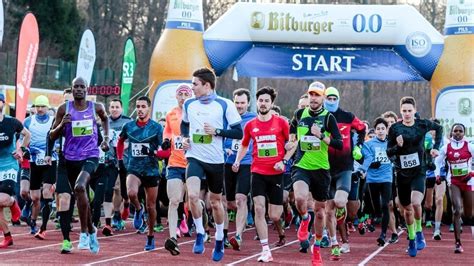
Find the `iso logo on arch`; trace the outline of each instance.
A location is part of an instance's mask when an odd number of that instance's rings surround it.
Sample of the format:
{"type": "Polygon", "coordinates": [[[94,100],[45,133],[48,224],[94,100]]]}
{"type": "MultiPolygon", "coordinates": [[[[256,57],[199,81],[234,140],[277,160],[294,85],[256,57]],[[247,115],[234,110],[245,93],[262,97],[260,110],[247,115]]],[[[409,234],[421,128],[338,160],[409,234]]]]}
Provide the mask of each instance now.
{"type": "Polygon", "coordinates": [[[410,54],[416,57],[423,57],[428,54],[431,49],[432,45],[432,43],[429,37],[426,33],[422,32],[414,32],[407,36],[405,45],[410,54]]]}

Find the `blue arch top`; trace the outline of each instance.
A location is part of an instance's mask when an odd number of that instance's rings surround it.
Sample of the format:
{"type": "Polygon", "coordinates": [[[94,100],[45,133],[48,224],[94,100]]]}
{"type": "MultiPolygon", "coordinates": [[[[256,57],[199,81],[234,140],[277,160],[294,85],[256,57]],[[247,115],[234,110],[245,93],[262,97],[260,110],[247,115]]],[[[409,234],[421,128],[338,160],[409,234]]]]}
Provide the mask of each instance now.
{"type": "Polygon", "coordinates": [[[204,46],[212,66],[218,75],[234,65],[239,76],[282,78],[323,79],[412,81],[430,80],[443,51],[443,37],[413,7],[406,5],[395,6],[375,5],[314,5],[237,3],[204,33],[204,46]]]}

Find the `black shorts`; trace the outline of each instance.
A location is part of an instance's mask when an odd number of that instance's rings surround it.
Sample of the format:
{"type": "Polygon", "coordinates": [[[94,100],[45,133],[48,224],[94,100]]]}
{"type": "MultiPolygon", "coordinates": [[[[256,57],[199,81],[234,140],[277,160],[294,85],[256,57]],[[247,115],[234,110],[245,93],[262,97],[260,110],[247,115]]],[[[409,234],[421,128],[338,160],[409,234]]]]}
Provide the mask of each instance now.
{"type": "Polygon", "coordinates": [[[240,165],[238,173],[232,172],[232,164],[225,164],[225,170],[224,168],[225,178],[225,191],[227,201],[235,201],[235,196],[237,193],[241,194],[248,195],[250,191],[251,178],[250,165],[240,165]]]}
{"type": "Polygon", "coordinates": [[[283,175],[283,190],[290,192],[292,191],[293,181],[291,177],[291,173],[286,173],[286,171],[283,175]]]}
{"type": "Polygon", "coordinates": [[[0,182],[0,193],[4,193],[9,195],[10,196],[16,195],[15,194],[15,190],[16,182],[12,180],[6,180],[0,182]]]}
{"type": "Polygon", "coordinates": [[[355,173],[352,173],[351,178],[351,188],[348,196],[348,200],[351,201],[355,201],[359,200],[359,187],[360,181],[358,177],[357,177],[355,173]]]}
{"type": "Polygon", "coordinates": [[[140,181],[142,186],[145,188],[157,187],[158,186],[158,182],[160,178],[159,176],[143,176],[138,174],[133,171],[129,171],[128,174],[131,175],[129,174],[136,176],[140,181]]]}
{"type": "Polygon", "coordinates": [[[37,190],[41,189],[43,183],[44,184],[54,184],[56,180],[57,161],[52,161],[52,165],[44,165],[38,166],[34,163],[31,163],[30,167],[30,190],[37,190]]]}
{"type": "Polygon", "coordinates": [[[436,178],[426,178],[425,185],[426,183],[426,189],[430,189],[434,188],[436,182],[436,178]]]}
{"type": "Polygon", "coordinates": [[[312,195],[315,200],[320,202],[324,202],[329,199],[329,190],[331,179],[330,175],[328,170],[323,169],[313,170],[308,170],[296,167],[293,173],[293,182],[299,181],[303,181],[307,184],[312,195]]]}
{"type": "Polygon", "coordinates": [[[210,192],[217,194],[223,193],[224,185],[224,164],[212,164],[203,162],[194,158],[188,158],[188,164],[186,170],[186,178],[194,176],[198,177],[202,180],[206,178],[208,187],[210,192]]]}
{"type": "Polygon", "coordinates": [[[331,182],[330,189],[329,193],[330,199],[334,199],[336,191],[341,190],[346,192],[349,194],[351,190],[352,171],[348,170],[343,171],[335,172],[330,172],[331,178],[331,182]]]}
{"type": "Polygon", "coordinates": [[[397,171],[397,189],[399,200],[402,206],[407,206],[411,204],[411,192],[414,190],[424,194],[425,190],[425,174],[421,171],[411,176],[404,175],[404,173],[400,171],[397,171]]]}
{"type": "Polygon", "coordinates": [[[283,190],[282,186],[283,180],[283,174],[273,175],[263,175],[256,173],[252,173],[252,197],[261,196],[268,198],[268,203],[275,205],[283,205],[283,190]]]}
{"type": "Polygon", "coordinates": [[[80,172],[84,171],[92,175],[96,170],[98,166],[98,158],[88,158],[84,160],[78,161],[63,160],[64,162],[60,159],[58,163],[58,171],[56,183],[56,193],[67,193],[72,194],[75,185],[80,172]]]}

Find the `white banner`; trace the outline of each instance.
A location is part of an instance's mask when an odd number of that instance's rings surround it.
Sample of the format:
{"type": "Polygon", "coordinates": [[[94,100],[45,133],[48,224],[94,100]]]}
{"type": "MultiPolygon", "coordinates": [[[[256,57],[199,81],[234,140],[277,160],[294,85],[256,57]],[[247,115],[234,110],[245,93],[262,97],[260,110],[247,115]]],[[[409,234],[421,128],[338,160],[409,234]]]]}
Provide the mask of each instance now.
{"type": "Polygon", "coordinates": [[[87,85],[90,86],[91,79],[93,73],[96,56],[96,50],[95,39],[93,34],[91,30],[88,29],[84,31],[82,36],[79,48],[77,63],[76,73],[76,77],[82,77],[87,81],[87,85]]]}

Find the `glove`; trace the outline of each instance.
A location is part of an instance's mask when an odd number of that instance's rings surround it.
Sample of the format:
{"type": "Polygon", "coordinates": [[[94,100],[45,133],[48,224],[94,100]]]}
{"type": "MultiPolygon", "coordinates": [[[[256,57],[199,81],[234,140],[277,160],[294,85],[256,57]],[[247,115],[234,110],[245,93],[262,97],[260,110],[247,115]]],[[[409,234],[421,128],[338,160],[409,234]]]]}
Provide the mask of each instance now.
{"type": "Polygon", "coordinates": [[[351,178],[352,176],[352,182],[357,182],[361,179],[363,179],[363,173],[360,171],[355,171],[357,172],[353,172],[351,178]]]}
{"type": "Polygon", "coordinates": [[[150,157],[155,157],[154,151],[153,150],[148,148],[147,146],[143,145],[142,144],[141,153],[150,157]]]}
{"type": "Polygon", "coordinates": [[[21,147],[21,148],[23,155],[23,159],[29,160],[31,159],[31,155],[29,149],[28,149],[25,147],[21,147]]]}
{"type": "Polygon", "coordinates": [[[167,150],[171,148],[171,143],[169,139],[164,139],[164,140],[161,146],[162,150],[167,150]]]}
{"type": "Polygon", "coordinates": [[[373,169],[377,169],[380,168],[381,164],[381,162],[379,161],[374,161],[376,162],[372,162],[369,167],[369,168],[373,169]]]}
{"type": "Polygon", "coordinates": [[[359,160],[362,159],[362,152],[360,147],[358,146],[356,146],[353,148],[352,155],[355,160],[359,160]]]}

